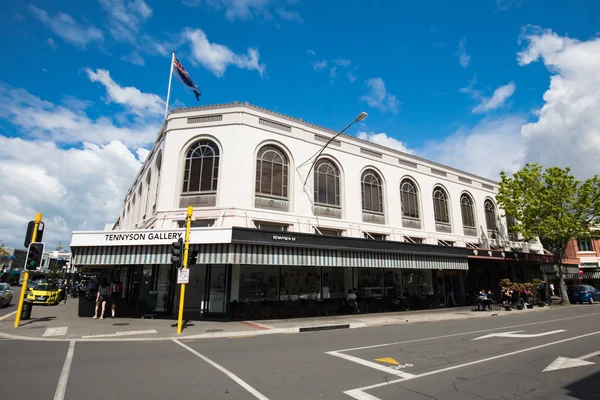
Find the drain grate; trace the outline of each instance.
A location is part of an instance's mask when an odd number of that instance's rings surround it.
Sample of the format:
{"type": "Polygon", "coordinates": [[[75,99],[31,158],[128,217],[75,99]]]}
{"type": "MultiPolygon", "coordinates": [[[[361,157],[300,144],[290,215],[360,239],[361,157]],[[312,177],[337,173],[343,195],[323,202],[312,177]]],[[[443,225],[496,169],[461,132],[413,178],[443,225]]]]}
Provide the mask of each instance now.
{"type": "Polygon", "coordinates": [[[131,324],[129,323],[116,323],[111,325],[115,326],[127,326],[131,324]]]}
{"type": "Polygon", "coordinates": [[[210,333],[221,332],[224,330],[220,329],[207,329],[209,330],[205,330],[205,332],[210,333]]]}

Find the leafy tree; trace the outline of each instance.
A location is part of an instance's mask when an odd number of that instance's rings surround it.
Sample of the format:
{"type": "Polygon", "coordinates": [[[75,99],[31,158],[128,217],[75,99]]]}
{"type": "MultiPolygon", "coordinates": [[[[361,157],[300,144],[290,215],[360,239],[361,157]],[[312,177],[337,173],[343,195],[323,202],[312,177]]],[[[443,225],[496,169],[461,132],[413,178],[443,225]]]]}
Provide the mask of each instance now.
{"type": "Polygon", "coordinates": [[[496,197],[498,203],[505,213],[515,218],[515,224],[509,228],[511,233],[520,234],[527,240],[538,238],[545,249],[553,254],[554,262],[558,267],[561,293],[564,305],[569,304],[564,282],[563,261],[568,243],[574,239],[586,239],[599,237],[600,217],[600,179],[597,175],[583,182],[576,179],[571,173],[569,168],[550,167],[545,170],[539,165],[534,163],[527,165],[510,177],[504,172],[501,173],[501,181],[499,191],[496,197]]]}
{"type": "Polygon", "coordinates": [[[61,252],[66,249],[66,246],[62,244],[62,240],[61,242],[60,240],[56,246],[55,251],[57,251],[61,252]]]}
{"type": "Polygon", "coordinates": [[[1,264],[1,259],[5,256],[10,256],[10,254],[8,250],[5,247],[4,243],[0,241],[0,262],[1,264]]]}

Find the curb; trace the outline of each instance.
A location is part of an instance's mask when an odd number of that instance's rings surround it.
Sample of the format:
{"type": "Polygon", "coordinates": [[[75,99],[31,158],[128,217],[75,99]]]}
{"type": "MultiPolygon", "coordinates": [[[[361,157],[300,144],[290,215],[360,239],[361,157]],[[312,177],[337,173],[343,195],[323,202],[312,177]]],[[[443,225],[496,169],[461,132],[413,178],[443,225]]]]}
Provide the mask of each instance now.
{"type": "MultiPolygon", "coordinates": [[[[260,330],[229,332],[217,332],[197,334],[183,336],[153,337],[125,337],[117,335],[109,337],[105,335],[94,337],[89,336],[77,338],[51,338],[24,336],[0,332],[0,338],[12,340],[33,341],[62,342],[109,342],[113,341],[118,342],[150,341],[183,340],[193,340],[217,338],[237,338],[276,334],[302,333],[349,329],[355,329],[425,322],[431,322],[480,318],[501,316],[506,315],[519,315],[518,313],[498,312],[478,312],[480,313],[451,314],[451,317],[445,318],[442,316],[428,316],[412,318],[403,318],[395,320],[373,322],[373,323],[360,322],[345,324],[315,325],[316,326],[281,328],[272,328],[260,330]]],[[[536,311],[547,311],[556,309],[552,307],[545,307],[536,311]]]]}

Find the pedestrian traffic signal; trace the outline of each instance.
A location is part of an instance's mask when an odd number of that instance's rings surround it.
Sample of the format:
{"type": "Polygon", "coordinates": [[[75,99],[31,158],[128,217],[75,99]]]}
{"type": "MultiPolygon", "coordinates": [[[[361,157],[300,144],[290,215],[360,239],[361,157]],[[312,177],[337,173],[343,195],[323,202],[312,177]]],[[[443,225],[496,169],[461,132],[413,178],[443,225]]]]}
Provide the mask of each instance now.
{"type": "Polygon", "coordinates": [[[27,271],[36,271],[40,269],[44,250],[44,244],[40,242],[33,242],[29,244],[28,251],[26,257],[26,261],[24,269],[27,271]]]}
{"type": "Polygon", "coordinates": [[[183,244],[183,240],[184,239],[180,238],[176,242],[172,242],[171,247],[171,255],[172,253],[171,260],[172,264],[177,268],[180,269],[182,268],[182,264],[183,244]]]}
{"type": "Polygon", "coordinates": [[[187,267],[188,265],[188,267],[196,264],[197,262],[198,251],[196,250],[191,250],[188,259],[187,267]]]}

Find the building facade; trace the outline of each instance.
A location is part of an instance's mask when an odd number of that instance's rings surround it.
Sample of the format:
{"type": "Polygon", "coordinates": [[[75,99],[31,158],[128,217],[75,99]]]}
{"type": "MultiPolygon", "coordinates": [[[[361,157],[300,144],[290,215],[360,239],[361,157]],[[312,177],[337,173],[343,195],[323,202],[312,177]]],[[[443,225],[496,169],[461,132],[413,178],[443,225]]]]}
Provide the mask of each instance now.
{"type": "Polygon", "coordinates": [[[572,240],[567,247],[566,252],[567,257],[565,261],[568,267],[564,278],[574,284],[581,283],[590,284],[600,289],[600,239],[582,239],[580,240],[572,240]]]}
{"type": "Polygon", "coordinates": [[[514,281],[540,274],[540,264],[548,262],[539,243],[522,241],[507,232],[507,221],[495,203],[498,182],[346,135],[337,136],[316,160],[315,156],[336,132],[244,103],[235,103],[171,111],[124,201],[122,212],[112,230],[72,233],[73,264],[83,273],[117,277],[124,283],[125,295],[136,309],[170,313],[176,304],[175,273],[170,261],[170,243],[183,235],[186,207],[194,206],[191,247],[199,252],[197,263],[191,267],[185,311],[230,316],[236,309],[248,309],[249,304],[277,303],[277,314],[296,308],[293,302],[302,301],[305,309],[332,308],[329,303],[343,302],[348,290],[356,290],[372,310],[390,309],[393,297],[409,298],[410,307],[434,307],[467,302],[466,294],[477,286],[494,286],[497,275],[492,270],[499,264],[514,281]]]}

